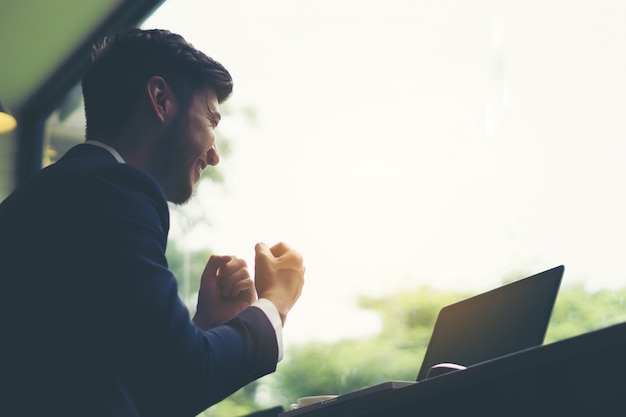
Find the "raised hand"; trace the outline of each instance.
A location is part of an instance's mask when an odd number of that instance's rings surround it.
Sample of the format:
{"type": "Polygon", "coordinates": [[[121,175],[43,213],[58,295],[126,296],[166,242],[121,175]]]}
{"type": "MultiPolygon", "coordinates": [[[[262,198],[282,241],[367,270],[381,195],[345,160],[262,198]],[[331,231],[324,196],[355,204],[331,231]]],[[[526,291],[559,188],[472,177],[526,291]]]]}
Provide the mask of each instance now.
{"type": "Polygon", "coordinates": [[[255,284],[259,298],[266,298],[273,302],[277,308],[284,326],[287,314],[300,296],[304,281],[304,268],[302,256],[283,242],[270,247],[264,243],[258,243],[255,248],[256,253],[255,260],[255,284]]]}
{"type": "Polygon", "coordinates": [[[214,255],[210,257],[202,276],[198,298],[197,311],[193,319],[194,323],[203,329],[207,329],[225,323],[251,304],[256,300],[256,292],[254,283],[250,276],[245,260],[232,256],[220,256],[214,255]]]}

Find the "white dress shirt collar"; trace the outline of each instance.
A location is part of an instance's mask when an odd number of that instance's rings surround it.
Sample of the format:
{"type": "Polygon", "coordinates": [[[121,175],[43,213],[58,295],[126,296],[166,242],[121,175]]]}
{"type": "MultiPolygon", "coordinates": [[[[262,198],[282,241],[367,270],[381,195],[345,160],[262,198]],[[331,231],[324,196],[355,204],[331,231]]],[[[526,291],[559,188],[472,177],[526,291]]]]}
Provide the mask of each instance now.
{"type": "Polygon", "coordinates": [[[93,145],[103,148],[110,152],[115,159],[120,163],[125,163],[124,159],[122,157],[115,149],[108,145],[98,141],[93,140],[89,140],[83,143],[93,145]]]}

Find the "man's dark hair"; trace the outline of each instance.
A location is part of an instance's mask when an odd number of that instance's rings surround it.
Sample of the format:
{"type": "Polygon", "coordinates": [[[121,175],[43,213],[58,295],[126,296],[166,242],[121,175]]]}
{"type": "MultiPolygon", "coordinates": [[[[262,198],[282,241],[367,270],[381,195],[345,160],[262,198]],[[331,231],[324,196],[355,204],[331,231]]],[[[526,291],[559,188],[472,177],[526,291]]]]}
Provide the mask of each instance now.
{"type": "Polygon", "coordinates": [[[131,112],[148,80],[153,76],[162,76],[168,83],[183,106],[189,103],[194,92],[201,88],[213,87],[220,103],[227,99],[233,88],[232,77],[222,65],[195,48],[181,36],[166,30],[151,30],[129,29],[114,34],[104,39],[101,44],[94,48],[93,61],[82,81],[87,129],[87,139],[95,139],[94,135],[114,132],[126,123],[131,112]]]}

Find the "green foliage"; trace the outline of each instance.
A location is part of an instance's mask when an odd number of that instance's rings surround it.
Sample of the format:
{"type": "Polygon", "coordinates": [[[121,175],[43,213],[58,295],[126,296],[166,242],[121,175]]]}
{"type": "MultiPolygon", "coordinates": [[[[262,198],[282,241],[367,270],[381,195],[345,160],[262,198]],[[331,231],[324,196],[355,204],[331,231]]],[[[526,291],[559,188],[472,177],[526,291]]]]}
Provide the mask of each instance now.
{"type": "Polygon", "coordinates": [[[198,415],[198,417],[229,417],[244,416],[263,408],[256,400],[256,392],[260,383],[256,381],[241,389],[226,399],[198,415]]]}
{"type": "Polygon", "coordinates": [[[582,285],[575,285],[561,290],[558,296],[544,343],[549,343],[609,326],[616,323],[626,322],[626,288],[619,290],[602,290],[594,292],[586,291],[582,285]]]}
{"type": "Polygon", "coordinates": [[[468,296],[465,294],[447,291],[440,291],[425,287],[423,287],[413,292],[405,292],[384,298],[362,297],[359,301],[359,307],[377,312],[383,320],[382,330],[379,338],[387,340],[395,340],[397,347],[411,349],[417,346],[423,346],[427,344],[438,313],[442,306],[453,303],[468,296]]]}
{"type": "Polygon", "coordinates": [[[388,356],[385,348],[390,347],[391,343],[384,340],[382,344],[374,343],[370,340],[348,340],[330,345],[317,343],[306,346],[295,347],[290,353],[289,360],[284,364],[285,368],[289,367],[290,373],[285,372],[284,387],[298,390],[300,386],[315,395],[350,392],[356,387],[369,386],[372,380],[385,380],[385,367],[376,366],[388,362],[388,356]],[[363,367],[362,358],[369,358],[369,366],[363,367]],[[306,374],[306,378],[301,377],[306,374]]]}

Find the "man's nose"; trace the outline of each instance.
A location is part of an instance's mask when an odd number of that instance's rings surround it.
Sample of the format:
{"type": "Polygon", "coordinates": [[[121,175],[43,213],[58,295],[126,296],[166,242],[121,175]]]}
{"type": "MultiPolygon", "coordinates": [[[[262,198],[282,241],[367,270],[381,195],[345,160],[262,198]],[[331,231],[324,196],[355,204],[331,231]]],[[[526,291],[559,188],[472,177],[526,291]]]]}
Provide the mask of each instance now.
{"type": "Polygon", "coordinates": [[[208,152],[207,160],[208,164],[212,166],[215,166],[219,163],[220,159],[219,153],[217,149],[217,146],[214,144],[208,152]]]}

